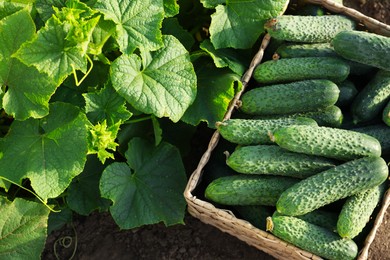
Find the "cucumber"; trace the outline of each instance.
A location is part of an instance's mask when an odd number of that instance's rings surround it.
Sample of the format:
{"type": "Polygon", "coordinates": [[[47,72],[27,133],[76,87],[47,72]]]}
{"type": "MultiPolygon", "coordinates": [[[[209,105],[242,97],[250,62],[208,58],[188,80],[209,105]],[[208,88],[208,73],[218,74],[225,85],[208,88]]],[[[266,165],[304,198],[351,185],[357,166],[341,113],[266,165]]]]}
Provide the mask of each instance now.
{"type": "Polygon", "coordinates": [[[345,161],[367,156],[381,156],[381,146],[379,141],[374,137],[361,133],[349,130],[327,127],[301,126],[288,126],[286,127],[280,128],[271,135],[272,140],[281,147],[294,152],[327,157],[345,161]]]}
{"type": "MultiPolygon", "coordinates": [[[[273,119],[294,118],[308,118],[312,119],[320,126],[340,127],[343,121],[343,114],[340,108],[334,105],[333,105],[326,108],[314,111],[297,113],[284,115],[259,116],[255,118],[262,119],[273,119]]],[[[272,129],[271,132],[273,132],[272,129]]]]}
{"type": "Polygon", "coordinates": [[[390,154],[390,127],[382,123],[378,124],[370,125],[367,126],[355,128],[350,129],[350,130],[366,134],[371,136],[375,138],[380,142],[382,150],[382,155],[385,155],[390,154]]]}
{"type": "Polygon", "coordinates": [[[336,105],[342,107],[348,106],[351,104],[358,93],[358,91],[355,85],[352,81],[348,80],[346,80],[338,84],[340,91],[339,95],[339,99],[337,100],[336,105]]]}
{"type": "Polygon", "coordinates": [[[388,168],[386,163],[382,157],[365,157],[360,159],[352,160],[302,180],[284,191],[280,196],[276,206],[278,212],[285,215],[294,216],[302,215],[312,211],[336,201],[377,186],[384,182],[388,176],[388,168]]]}
{"type": "Polygon", "coordinates": [[[277,237],[298,247],[305,250],[327,259],[340,260],[344,260],[355,259],[358,253],[358,247],[354,241],[350,239],[343,239],[335,233],[327,229],[310,223],[299,218],[286,216],[279,216],[275,217],[267,217],[267,231],[269,231],[277,237]]]}
{"type": "MultiPolygon", "coordinates": [[[[326,210],[320,209],[318,209],[300,216],[294,216],[296,217],[303,220],[315,225],[323,227],[331,231],[336,232],[337,232],[338,213],[326,210]]],[[[272,216],[272,217],[281,216],[285,216],[276,211],[275,211],[272,216]]]]}
{"type": "Polygon", "coordinates": [[[388,37],[368,32],[362,31],[356,31],[349,30],[345,31],[341,31],[335,36],[331,42],[336,52],[341,56],[347,59],[368,65],[385,70],[390,70],[390,57],[389,53],[390,43],[390,37],[388,37]]]}
{"type": "Polygon", "coordinates": [[[274,38],[292,42],[303,42],[307,43],[324,42],[329,42],[341,31],[355,29],[356,25],[354,21],[344,16],[340,15],[309,16],[288,15],[283,15],[272,19],[265,23],[264,27],[267,32],[274,38]]]}
{"type": "Polygon", "coordinates": [[[283,59],[266,61],[258,65],[253,72],[253,77],[257,82],[269,84],[270,83],[279,83],[313,79],[327,79],[337,83],[343,81],[348,77],[350,70],[350,66],[340,58],[332,57],[300,57],[296,58],[287,58],[283,59]]]}
{"type": "Polygon", "coordinates": [[[283,58],[287,58],[308,57],[337,57],[339,56],[334,50],[330,43],[312,43],[304,44],[290,43],[288,44],[283,44],[276,49],[275,54],[283,58]]]}
{"type": "Polygon", "coordinates": [[[255,88],[244,93],[241,98],[241,103],[240,110],[244,113],[251,115],[277,115],[290,114],[300,112],[314,111],[319,109],[323,109],[335,104],[337,102],[339,95],[339,89],[336,84],[328,80],[306,80],[283,84],[279,84],[255,88]]]}
{"type": "Polygon", "coordinates": [[[275,57],[287,58],[310,57],[336,57],[343,60],[347,64],[349,65],[350,69],[350,74],[355,75],[363,75],[369,73],[373,71],[374,67],[357,62],[349,60],[343,58],[335,52],[334,48],[332,47],[330,43],[319,43],[297,44],[298,43],[293,44],[281,44],[275,52],[275,57]]]}
{"type": "Polygon", "coordinates": [[[266,227],[266,218],[271,215],[274,208],[272,207],[267,206],[263,206],[259,205],[261,206],[234,206],[233,209],[238,213],[238,217],[245,220],[249,222],[256,227],[260,229],[265,231],[266,227]]]}
{"type": "Polygon", "coordinates": [[[381,114],[383,110],[387,103],[390,99],[390,71],[379,70],[375,75],[363,89],[358,93],[353,102],[351,107],[351,111],[354,123],[356,124],[364,122],[368,122],[374,119],[381,114]]]}
{"type": "Polygon", "coordinates": [[[236,144],[246,145],[263,144],[270,144],[272,143],[268,135],[268,131],[273,131],[281,127],[298,124],[299,125],[303,124],[306,125],[317,125],[316,121],[310,118],[298,117],[296,118],[286,118],[264,119],[229,119],[223,122],[217,122],[216,127],[219,132],[224,139],[236,144]]]}
{"type": "Polygon", "coordinates": [[[281,193],[289,187],[298,182],[298,179],[288,177],[278,176],[243,175],[243,174],[221,177],[213,181],[206,187],[205,194],[206,199],[210,200],[219,204],[235,206],[235,205],[244,206],[252,205],[275,206],[276,203],[281,193]]]}
{"type": "Polygon", "coordinates": [[[381,200],[386,188],[387,184],[385,182],[380,185],[375,187],[358,193],[348,198],[345,202],[342,208],[338,218],[337,225],[337,231],[340,236],[344,238],[355,238],[363,229],[369,221],[376,207],[381,200]]]}
{"type": "Polygon", "coordinates": [[[226,160],[227,165],[237,172],[246,174],[279,175],[288,176],[298,178],[305,178],[335,166],[336,164],[334,160],[322,157],[290,152],[276,145],[256,145],[254,146],[242,146],[237,148],[226,160]]]}
{"type": "Polygon", "coordinates": [[[383,111],[382,116],[383,121],[386,125],[390,126],[390,100],[385,107],[383,111]]]}
{"type": "Polygon", "coordinates": [[[296,114],[299,116],[301,116],[315,120],[319,126],[337,127],[341,126],[343,119],[343,115],[342,110],[337,106],[333,105],[326,108],[315,111],[306,112],[296,114]]]}

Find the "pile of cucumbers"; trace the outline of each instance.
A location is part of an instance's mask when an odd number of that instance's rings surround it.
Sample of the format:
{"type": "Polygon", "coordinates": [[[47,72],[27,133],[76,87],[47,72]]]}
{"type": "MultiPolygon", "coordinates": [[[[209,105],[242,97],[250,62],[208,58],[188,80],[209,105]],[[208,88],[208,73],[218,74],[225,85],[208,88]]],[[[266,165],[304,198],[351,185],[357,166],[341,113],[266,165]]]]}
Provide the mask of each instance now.
{"type": "Polygon", "coordinates": [[[253,76],[256,83],[241,96],[240,105],[235,117],[222,122],[218,122],[216,126],[221,136],[230,143],[236,144],[236,148],[227,155],[226,163],[236,174],[217,178],[209,183],[205,191],[205,198],[214,203],[234,208],[242,218],[286,241],[319,256],[329,259],[355,259],[358,253],[356,240],[367,225],[388,186],[390,143],[390,38],[357,29],[354,21],[342,15],[330,14],[319,16],[285,15],[272,19],[264,25],[273,40],[280,43],[272,59],[264,61],[255,68],[253,76]]]}

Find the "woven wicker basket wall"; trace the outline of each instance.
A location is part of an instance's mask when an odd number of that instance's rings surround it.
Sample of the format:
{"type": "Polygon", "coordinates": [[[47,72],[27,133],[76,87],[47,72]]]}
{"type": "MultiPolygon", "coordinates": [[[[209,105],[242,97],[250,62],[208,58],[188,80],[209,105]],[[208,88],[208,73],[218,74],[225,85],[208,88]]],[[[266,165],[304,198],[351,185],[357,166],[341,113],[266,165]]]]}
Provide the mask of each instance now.
{"type": "MultiPolygon", "coordinates": [[[[266,253],[280,259],[323,259],[313,254],[307,252],[279,239],[271,234],[255,227],[247,221],[235,217],[233,213],[227,210],[221,209],[208,202],[197,198],[193,193],[201,181],[204,168],[208,162],[213,151],[217,145],[220,138],[218,131],[215,131],[209,143],[208,148],[200,160],[196,169],[191,175],[184,193],[188,206],[188,210],[190,214],[205,223],[216,227],[222,231],[228,233],[266,253]]],[[[364,25],[370,31],[381,35],[390,36],[390,26],[380,22],[361,13],[353,9],[341,5],[329,0],[307,0],[307,2],[321,5],[332,12],[344,14],[354,19],[364,25]]],[[[265,50],[268,45],[270,38],[265,34],[260,49],[254,57],[248,69],[242,78],[243,88],[241,92],[237,93],[224,117],[225,120],[230,118],[246,86],[251,78],[254,68],[261,62],[265,50]]],[[[379,211],[375,217],[373,227],[367,237],[357,259],[362,260],[368,258],[368,251],[371,244],[375,237],[377,230],[381,224],[385,213],[390,204],[390,189],[388,189],[383,198],[379,211]]]]}

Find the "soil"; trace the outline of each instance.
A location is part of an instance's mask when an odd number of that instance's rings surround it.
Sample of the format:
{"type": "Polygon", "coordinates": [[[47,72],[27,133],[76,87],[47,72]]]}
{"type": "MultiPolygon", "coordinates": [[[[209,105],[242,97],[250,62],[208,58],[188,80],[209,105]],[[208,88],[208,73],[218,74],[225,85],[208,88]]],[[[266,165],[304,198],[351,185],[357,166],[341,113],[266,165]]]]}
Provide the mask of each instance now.
{"type": "MultiPolygon", "coordinates": [[[[247,259],[270,260],[274,258],[250,246],[236,238],[212,226],[203,223],[199,220],[187,214],[184,220],[185,224],[166,227],[162,224],[151,225],[131,230],[120,230],[111,217],[109,213],[94,213],[87,217],[79,216],[75,217],[73,223],[66,226],[59,230],[54,232],[47,238],[46,247],[42,255],[42,259],[78,259],[82,260],[95,259],[115,260],[128,259],[200,259],[204,260],[211,259],[220,260],[247,259]],[[69,247],[62,247],[58,241],[65,238],[65,242],[70,242],[69,247]]],[[[387,212],[370,249],[369,260],[385,260],[390,259],[390,207],[387,212]]],[[[390,25],[390,1],[372,0],[350,0],[343,3],[390,25]]],[[[192,163],[195,169],[198,159],[192,163]]]]}

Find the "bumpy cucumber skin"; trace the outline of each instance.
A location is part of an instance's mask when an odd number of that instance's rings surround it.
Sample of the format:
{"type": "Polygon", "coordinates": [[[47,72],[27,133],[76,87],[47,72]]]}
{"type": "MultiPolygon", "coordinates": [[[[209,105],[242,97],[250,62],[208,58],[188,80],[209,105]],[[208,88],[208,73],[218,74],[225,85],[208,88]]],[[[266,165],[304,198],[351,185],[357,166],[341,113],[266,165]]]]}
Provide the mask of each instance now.
{"type": "Polygon", "coordinates": [[[268,132],[270,131],[274,131],[279,128],[290,125],[317,125],[316,121],[310,118],[298,117],[296,118],[289,118],[267,119],[230,119],[223,122],[217,124],[216,127],[221,135],[224,139],[236,144],[246,145],[263,144],[271,144],[272,142],[269,137],[268,132]]]}
{"type": "Polygon", "coordinates": [[[283,58],[287,58],[308,57],[335,57],[339,56],[334,50],[330,43],[321,43],[297,44],[293,44],[289,43],[291,44],[283,44],[277,48],[278,49],[274,52],[278,55],[283,58]]]}
{"type": "Polygon", "coordinates": [[[372,214],[377,205],[380,201],[385,191],[386,183],[382,183],[382,184],[371,189],[366,190],[353,195],[347,199],[342,207],[341,211],[338,218],[337,225],[337,231],[340,236],[344,238],[348,238],[352,239],[356,237],[363,229],[369,221],[372,214]]]}
{"type": "Polygon", "coordinates": [[[380,142],[382,150],[382,155],[385,155],[390,154],[390,127],[384,124],[373,124],[375,125],[370,125],[362,127],[349,129],[350,130],[366,134],[371,136],[375,138],[380,142]]]}
{"type": "Polygon", "coordinates": [[[373,71],[374,67],[364,64],[350,60],[345,59],[336,53],[330,43],[318,43],[300,44],[294,43],[296,44],[283,44],[276,49],[275,54],[282,58],[287,58],[310,57],[336,57],[342,60],[349,65],[350,69],[350,74],[355,75],[363,75],[373,71]]]}
{"type": "Polygon", "coordinates": [[[280,146],[288,150],[295,152],[332,158],[345,161],[360,158],[366,156],[381,156],[381,146],[379,141],[375,138],[371,136],[353,131],[329,127],[297,126],[287,126],[289,127],[280,128],[273,133],[273,140],[280,146]]]}
{"type": "Polygon", "coordinates": [[[385,107],[383,111],[382,116],[383,121],[386,125],[390,126],[390,100],[385,107]]]}
{"type": "Polygon", "coordinates": [[[343,119],[343,114],[341,109],[337,106],[333,105],[321,110],[314,111],[302,113],[300,113],[297,115],[306,117],[311,118],[316,121],[319,126],[337,127],[341,126],[343,119]]]}
{"type": "Polygon", "coordinates": [[[284,84],[280,84],[255,88],[244,93],[241,98],[242,103],[240,110],[245,113],[251,115],[277,115],[290,114],[300,112],[307,112],[325,108],[335,104],[339,96],[339,89],[336,84],[328,80],[305,80],[284,84]]]}
{"type": "Polygon", "coordinates": [[[332,40],[332,44],[336,52],[341,56],[347,59],[382,69],[386,70],[390,70],[390,57],[389,53],[390,43],[390,37],[382,36],[377,34],[361,31],[350,31],[343,31],[337,34],[332,40]]]}
{"type": "Polygon", "coordinates": [[[343,106],[348,106],[351,104],[358,93],[358,91],[355,85],[352,81],[348,80],[346,80],[338,84],[340,91],[339,98],[337,102],[336,101],[336,106],[345,107],[343,106]]]}
{"type": "Polygon", "coordinates": [[[267,32],[274,38],[292,42],[316,43],[317,42],[330,42],[335,35],[341,31],[346,30],[353,30],[355,27],[355,22],[347,17],[340,15],[309,16],[288,15],[283,15],[270,20],[264,26],[267,32]]]}
{"type": "Polygon", "coordinates": [[[310,223],[295,217],[282,216],[278,216],[267,219],[267,226],[274,226],[270,230],[274,235],[292,244],[305,250],[327,259],[338,260],[344,260],[355,259],[358,253],[358,248],[355,242],[350,239],[343,239],[335,233],[327,229],[310,223]]]}
{"type": "Polygon", "coordinates": [[[322,157],[291,152],[290,152],[276,145],[256,145],[252,146],[245,146],[239,147],[230,155],[226,161],[227,165],[237,172],[247,174],[274,175],[279,175],[300,178],[305,178],[335,166],[337,164],[334,160],[322,157]]]}
{"type": "Polygon", "coordinates": [[[277,202],[276,207],[278,212],[285,215],[294,216],[302,215],[331,203],[379,185],[385,181],[388,176],[388,168],[386,162],[380,157],[366,157],[353,160],[307,178],[294,185],[281,194],[277,202]]]}
{"type": "Polygon", "coordinates": [[[302,118],[300,117],[313,119],[318,125],[319,126],[340,127],[343,121],[343,115],[342,110],[338,107],[334,105],[333,105],[326,108],[314,111],[297,113],[284,115],[257,116],[259,117],[256,118],[261,119],[271,119],[294,118],[302,118]]]}
{"type": "Polygon", "coordinates": [[[270,83],[279,83],[313,79],[327,79],[337,83],[343,81],[348,77],[350,70],[350,66],[341,59],[333,57],[299,57],[297,58],[287,58],[276,60],[271,60],[263,62],[256,67],[253,73],[253,77],[257,82],[269,84],[270,83]]]}
{"type": "Polygon", "coordinates": [[[351,108],[351,112],[353,117],[354,123],[368,122],[376,117],[381,114],[388,101],[390,100],[390,71],[379,70],[375,75],[365,87],[358,93],[353,102],[351,108]]]}
{"type": "MultiPolygon", "coordinates": [[[[324,210],[320,209],[318,209],[303,215],[297,216],[296,217],[303,220],[315,225],[326,228],[327,229],[334,232],[337,232],[338,213],[324,210]]],[[[284,216],[277,211],[275,211],[271,217],[284,216]]]]}
{"type": "Polygon", "coordinates": [[[276,202],[283,191],[290,187],[298,181],[298,179],[280,176],[267,176],[245,175],[241,174],[231,176],[221,177],[211,182],[207,187],[205,191],[205,197],[210,200],[220,204],[233,206],[237,205],[244,206],[252,205],[275,206],[276,202]]]}

